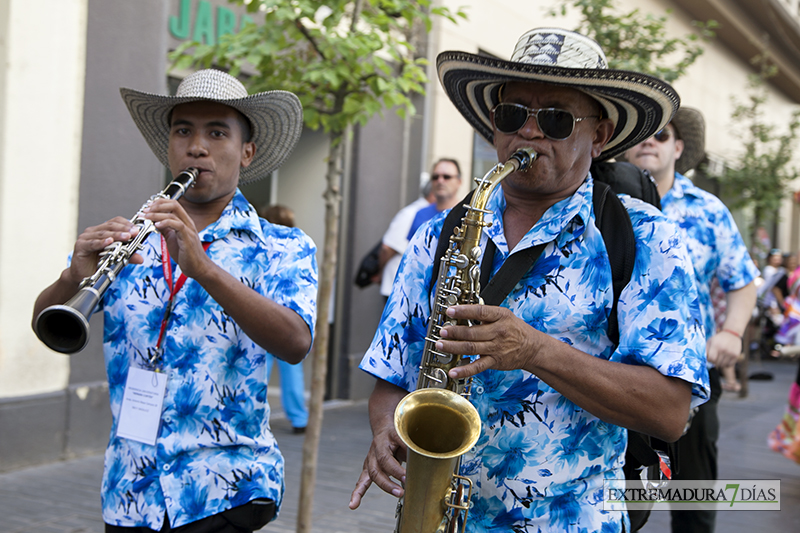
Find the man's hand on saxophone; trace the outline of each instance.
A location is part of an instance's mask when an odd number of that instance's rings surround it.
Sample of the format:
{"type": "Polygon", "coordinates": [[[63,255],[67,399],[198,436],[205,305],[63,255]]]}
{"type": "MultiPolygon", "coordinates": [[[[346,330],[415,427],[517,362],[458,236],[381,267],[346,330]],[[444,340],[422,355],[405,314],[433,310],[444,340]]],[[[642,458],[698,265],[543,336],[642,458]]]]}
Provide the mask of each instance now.
{"type": "Polygon", "coordinates": [[[485,305],[459,305],[448,308],[446,314],[454,319],[473,321],[473,326],[453,325],[442,328],[441,333],[442,339],[436,343],[437,350],[460,355],[482,354],[473,363],[454,367],[448,374],[452,379],[460,379],[475,375],[487,369],[506,370],[522,369],[532,371],[535,366],[535,359],[540,350],[543,334],[521,320],[507,308],[485,305]]]}
{"type": "Polygon", "coordinates": [[[394,480],[405,481],[405,468],[400,464],[406,460],[406,446],[399,437],[394,425],[394,413],[397,405],[408,392],[401,388],[379,379],[369,401],[369,412],[370,422],[373,432],[373,440],[364,462],[363,469],[350,498],[349,508],[353,510],[358,508],[364,495],[373,482],[386,492],[400,498],[404,495],[403,487],[394,480]]]}
{"type": "Polygon", "coordinates": [[[666,441],[675,441],[681,434],[680,422],[689,410],[691,387],[686,381],[665,376],[652,367],[619,363],[592,356],[534,328],[505,308],[482,305],[456,305],[447,310],[448,317],[476,322],[474,326],[448,326],[443,328],[436,349],[459,355],[482,354],[474,362],[453,368],[449,372],[450,378],[465,378],[490,369],[506,371],[520,369],[534,374],[545,383],[580,407],[602,420],[652,435],[666,441]],[[669,417],[657,406],[664,402],[677,408],[669,417]]]}

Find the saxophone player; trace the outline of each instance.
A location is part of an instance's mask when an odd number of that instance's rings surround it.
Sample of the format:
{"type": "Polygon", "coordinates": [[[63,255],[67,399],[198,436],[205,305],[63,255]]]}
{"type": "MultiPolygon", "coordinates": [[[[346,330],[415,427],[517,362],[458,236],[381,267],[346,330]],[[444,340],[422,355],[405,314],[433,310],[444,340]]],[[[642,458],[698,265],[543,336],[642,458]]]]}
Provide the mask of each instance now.
{"type": "MultiPolygon", "coordinates": [[[[189,166],[199,171],[194,185],[178,200],[159,198],[143,210],[145,218],[155,223],[156,232],[151,233],[99,302],[104,315],[104,350],[113,420],[102,482],[102,506],[106,532],[200,531],[237,532],[258,530],[275,517],[283,495],[283,459],[269,428],[265,358],[267,353],[297,365],[311,348],[315,310],[317,278],[314,242],[299,229],[273,225],[260,218],[239,190],[239,185],[266,176],[284,162],[294,148],[302,129],[302,108],[296,95],[282,90],[249,95],[239,80],[218,70],[202,70],[184,78],[173,98],[124,89],[120,91],[133,119],[158,159],[176,176],[189,166]]],[[[118,217],[84,231],[75,244],[68,269],[36,299],[34,317],[46,306],[66,302],[97,266],[99,252],[114,242],[127,242],[139,229],[128,220],[118,217]]]]}
{"type": "MultiPolygon", "coordinates": [[[[521,36],[509,61],[460,52],[444,52],[437,58],[438,77],[450,99],[473,127],[494,145],[501,163],[523,147],[539,155],[526,170],[513,172],[492,193],[485,207],[488,226],[482,240],[494,242],[493,272],[513,254],[542,244],[541,255],[500,306],[454,305],[446,311],[453,319],[473,321],[473,326],[453,325],[442,328],[435,349],[459,355],[481,354],[471,362],[448,370],[452,380],[473,376],[470,400],[481,416],[481,433],[476,445],[462,456],[460,471],[474,483],[466,531],[631,531],[627,512],[603,511],[603,480],[621,478],[628,428],[671,442],[680,437],[691,407],[707,400],[709,388],[693,272],[685,245],[675,238],[677,228],[654,207],[626,196],[622,197],[634,229],[637,255],[633,274],[618,303],[619,342],[616,346],[606,334],[613,296],[610,265],[592,206],[593,179],[588,171],[593,160],[609,160],[667,125],[680,100],[668,83],[634,72],[610,71],[600,45],[580,34],[556,28],[537,28],[521,36]]],[[[351,498],[350,509],[356,509],[371,483],[400,498],[403,494],[405,447],[394,426],[394,407],[416,386],[427,321],[431,313],[430,288],[437,274],[432,259],[445,217],[440,214],[420,229],[406,251],[382,320],[360,367],[378,378],[368,406],[374,438],[351,498]]]]}

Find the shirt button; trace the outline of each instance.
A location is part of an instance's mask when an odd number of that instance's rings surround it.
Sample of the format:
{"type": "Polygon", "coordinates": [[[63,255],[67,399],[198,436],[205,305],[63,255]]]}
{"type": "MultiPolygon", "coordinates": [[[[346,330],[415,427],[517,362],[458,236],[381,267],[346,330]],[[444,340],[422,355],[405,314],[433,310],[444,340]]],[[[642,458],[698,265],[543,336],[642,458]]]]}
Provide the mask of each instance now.
{"type": "Polygon", "coordinates": [[[478,394],[483,394],[484,391],[484,387],[480,385],[475,388],[475,392],[478,394]]]}
{"type": "Polygon", "coordinates": [[[171,420],[171,416],[165,416],[164,419],[165,422],[170,423],[172,419],[171,420]]]}
{"type": "Polygon", "coordinates": [[[168,464],[164,464],[163,466],[163,470],[165,471],[169,471],[170,467],[170,465],[168,464]]]}

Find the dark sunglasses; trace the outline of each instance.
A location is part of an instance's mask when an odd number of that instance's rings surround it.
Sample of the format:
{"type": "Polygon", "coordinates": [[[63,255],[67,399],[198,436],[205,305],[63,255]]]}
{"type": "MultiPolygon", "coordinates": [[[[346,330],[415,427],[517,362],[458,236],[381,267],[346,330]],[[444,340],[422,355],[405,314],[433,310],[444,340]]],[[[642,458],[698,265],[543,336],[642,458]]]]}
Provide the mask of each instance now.
{"type": "Polygon", "coordinates": [[[520,130],[532,114],[536,118],[538,129],[548,138],[554,140],[565,140],[573,133],[576,122],[591,118],[601,118],[596,116],[582,117],[576,117],[569,111],[553,108],[532,109],[520,104],[508,103],[499,103],[492,111],[492,120],[497,130],[506,134],[513,134],[520,130]]]}
{"type": "Polygon", "coordinates": [[[664,128],[652,136],[657,142],[663,143],[669,140],[673,136],[670,130],[664,128]]]}
{"type": "Polygon", "coordinates": [[[449,180],[455,177],[454,175],[446,174],[433,174],[431,177],[431,181],[435,181],[441,178],[445,180],[449,180]]]}

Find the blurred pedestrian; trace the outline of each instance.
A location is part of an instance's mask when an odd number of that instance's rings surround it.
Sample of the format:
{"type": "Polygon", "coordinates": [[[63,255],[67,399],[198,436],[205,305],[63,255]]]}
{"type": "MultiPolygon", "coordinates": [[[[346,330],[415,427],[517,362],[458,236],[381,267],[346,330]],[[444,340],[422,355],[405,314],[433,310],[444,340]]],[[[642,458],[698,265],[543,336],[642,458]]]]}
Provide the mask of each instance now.
{"type": "MultiPolygon", "coordinates": [[[[664,213],[678,223],[693,260],[707,341],[706,348],[711,388],[711,398],[697,410],[686,433],[678,442],[679,469],[674,480],[717,480],[717,440],[719,435],[718,404],[722,389],[718,369],[735,364],[743,350],[743,336],[752,314],[756,299],[755,279],[759,272],[749,255],[746,246],[728,209],[718,198],[694,185],[684,174],[698,166],[705,156],[705,123],[701,112],[691,108],[681,107],[668,125],[656,134],[625,152],[625,159],[641,168],[649,170],[656,182],[664,213]],[[715,275],[726,294],[727,311],[722,328],[715,327],[710,284],[715,275]]],[[[716,511],[672,511],[672,532],[713,532],[716,511]]]]}
{"type": "MultiPolygon", "coordinates": [[[[292,426],[293,433],[298,434],[304,433],[308,422],[308,412],[305,402],[305,386],[303,363],[291,364],[281,359],[277,359],[280,380],[281,400],[284,411],[292,426]]],[[[292,228],[295,228],[295,216],[291,208],[280,204],[274,204],[261,211],[260,216],[271,223],[292,228]]],[[[276,359],[271,354],[267,354],[266,364],[267,372],[266,379],[268,383],[276,359]]]]}
{"type": "Polygon", "coordinates": [[[381,281],[380,291],[383,296],[388,298],[398,268],[403,254],[408,244],[408,234],[415,216],[418,211],[434,202],[435,198],[432,192],[432,183],[429,179],[423,187],[419,198],[403,208],[394,216],[382,238],[378,259],[379,271],[372,282],[381,281]]]}
{"type": "Polygon", "coordinates": [[[458,161],[451,158],[440,158],[433,166],[431,177],[431,192],[435,200],[429,205],[418,210],[414,217],[410,228],[406,237],[409,241],[418,228],[437,214],[458,204],[460,200],[458,193],[462,180],[458,161]]]}

